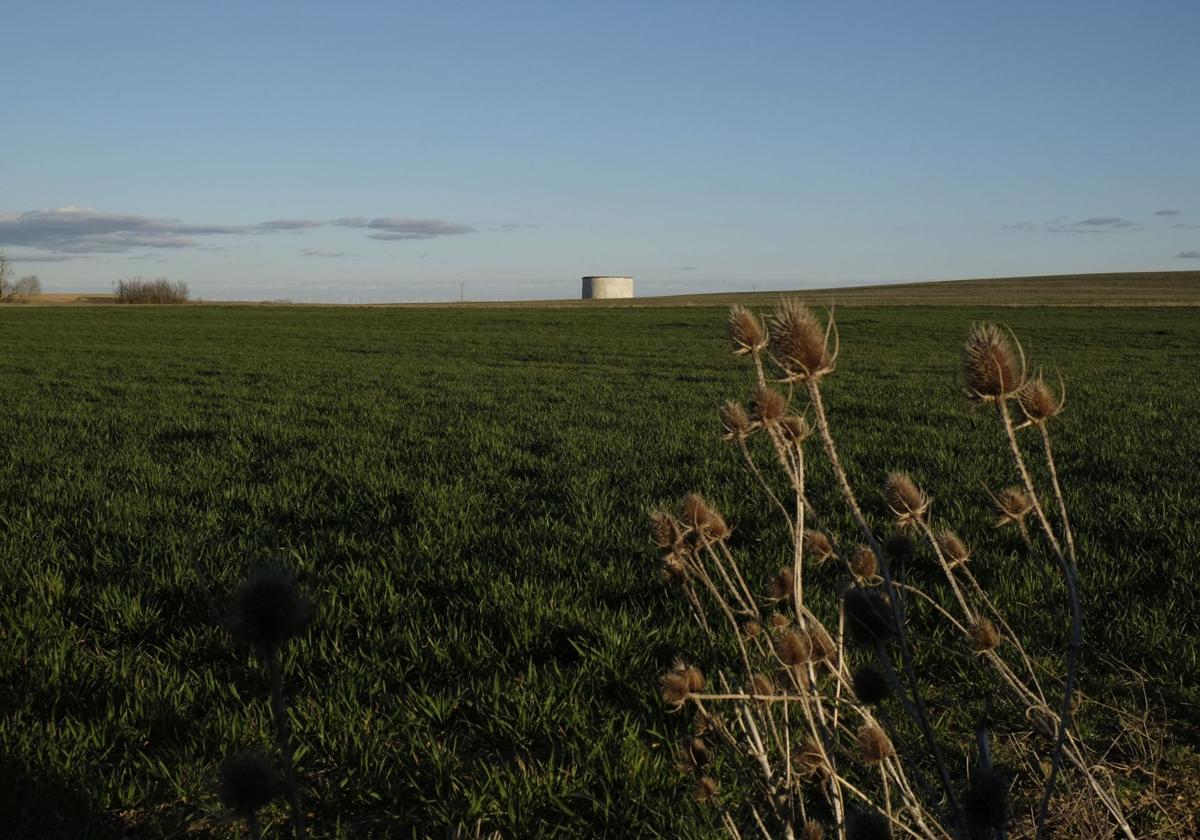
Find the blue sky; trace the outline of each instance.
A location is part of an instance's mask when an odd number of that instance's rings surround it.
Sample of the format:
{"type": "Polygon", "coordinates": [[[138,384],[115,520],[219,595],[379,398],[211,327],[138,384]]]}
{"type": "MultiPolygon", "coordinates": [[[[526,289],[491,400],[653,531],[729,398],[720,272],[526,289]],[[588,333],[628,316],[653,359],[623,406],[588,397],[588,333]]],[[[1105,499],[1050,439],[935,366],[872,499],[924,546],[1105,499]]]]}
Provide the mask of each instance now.
{"type": "Polygon", "coordinates": [[[0,50],[0,243],[19,274],[37,273],[48,290],[106,290],[120,277],[163,275],[188,282],[197,297],[348,301],[457,298],[533,298],[577,296],[584,273],[633,274],[640,294],[792,288],[897,280],[1049,273],[1200,268],[1200,2],[1181,2],[513,3],[29,3],[5,2],[0,50]]]}

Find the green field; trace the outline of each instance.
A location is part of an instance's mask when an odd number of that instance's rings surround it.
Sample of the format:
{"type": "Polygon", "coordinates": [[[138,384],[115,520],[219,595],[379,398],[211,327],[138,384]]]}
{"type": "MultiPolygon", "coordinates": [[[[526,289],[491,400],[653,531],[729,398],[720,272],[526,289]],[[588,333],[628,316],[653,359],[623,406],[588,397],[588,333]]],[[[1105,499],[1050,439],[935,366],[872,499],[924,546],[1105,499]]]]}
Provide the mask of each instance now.
{"type": "MultiPolygon", "coordinates": [[[[36,308],[0,311],[0,813],[11,836],[77,837],[227,835],[212,788],[216,765],[227,752],[269,739],[270,719],[260,674],[215,621],[214,606],[253,566],[279,556],[299,570],[318,607],[314,624],[287,659],[306,804],[316,836],[443,836],[458,823],[519,835],[717,837],[718,825],[690,800],[671,753],[684,721],[663,711],[655,680],[677,654],[704,650],[682,606],[662,582],[644,524],[647,507],[700,489],[723,509],[760,583],[782,562],[785,541],[736,456],[720,439],[715,409],[723,399],[748,397],[748,372],[729,352],[722,307],[620,309],[36,308]]],[[[1083,687],[1100,697],[1126,690],[1113,659],[1143,670],[1168,713],[1175,750],[1200,746],[1200,309],[871,307],[841,310],[842,358],[824,389],[845,460],[870,516],[885,521],[877,486],[889,469],[907,469],[935,498],[935,513],[980,549],[976,565],[1013,619],[1049,657],[1064,648],[1062,595],[1019,556],[1011,537],[993,531],[984,487],[1013,483],[992,421],[962,396],[959,345],[972,320],[1001,319],[1021,336],[1032,359],[1067,379],[1070,400],[1054,434],[1080,548],[1087,638],[1083,687]]],[[[827,475],[814,475],[817,500],[833,498],[827,475]]],[[[833,592],[838,571],[817,573],[833,592]]]]}

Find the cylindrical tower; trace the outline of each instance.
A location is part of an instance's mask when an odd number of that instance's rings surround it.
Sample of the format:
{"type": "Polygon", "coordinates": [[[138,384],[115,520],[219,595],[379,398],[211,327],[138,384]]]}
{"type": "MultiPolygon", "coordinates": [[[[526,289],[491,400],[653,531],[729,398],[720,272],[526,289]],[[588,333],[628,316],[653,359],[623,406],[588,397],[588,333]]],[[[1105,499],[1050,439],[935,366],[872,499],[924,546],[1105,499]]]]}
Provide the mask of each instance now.
{"type": "Polygon", "coordinates": [[[599,299],[630,298],[634,297],[633,284],[633,278],[617,276],[584,276],[582,280],[582,299],[599,299]]]}

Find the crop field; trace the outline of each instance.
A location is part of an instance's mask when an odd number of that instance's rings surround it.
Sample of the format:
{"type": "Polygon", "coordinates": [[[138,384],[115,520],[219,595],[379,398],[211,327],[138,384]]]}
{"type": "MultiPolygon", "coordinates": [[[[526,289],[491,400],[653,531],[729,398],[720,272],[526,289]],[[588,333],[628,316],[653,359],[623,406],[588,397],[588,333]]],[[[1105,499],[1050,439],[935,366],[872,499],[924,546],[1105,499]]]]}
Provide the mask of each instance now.
{"type": "MultiPolygon", "coordinates": [[[[720,823],[693,801],[672,750],[687,721],[664,710],[656,680],[676,657],[704,651],[701,636],[660,574],[646,525],[648,508],[700,490],[722,510],[759,589],[788,555],[786,538],[716,422],[721,401],[749,397],[750,372],[730,351],[723,307],[523,309],[517,308],[62,307],[0,310],[0,834],[17,837],[235,836],[213,792],[217,765],[226,754],[271,739],[270,708],[260,667],[220,626],[220,606],[252,566],[278,561],[298,570],[316,609],[311,627],[285,653],[303,796],[314,837],[448,836],[458,826],[511,836],[719,837],[720,823]]],[[[986,489],[1013,483],[994,420],[963,396],[960,343],[972,322],[989,318],[1012,326],[1035,364],[1064,376],[1069,402],[1055,428],[1056,452],[1079,543],[1086,632],[1082,684],[1088,695],[1138,701],[1143,688],[1119,663],[1142,673],[1151,714],[1162,718],[1169,767],[1193,767],[1200,736],[1200,313],[1192,308],[854,307],[839,310],[842,356],[824,388],[832,423],[869,518],[887,520],[878,488],[888,470],[907,469],[934,497],[934,512],[978,549],[974,564],[1041,658],[1062,657],[1067,630],[1061,586],[1022,559],[1012,535],[995,530],[986,489]]],[[[946,741],[969,740],[973,709],[934,708],[946,741]]],[[[809,585],[833,598],[841,572],[823,567],[809,585]]],[[[1081,727],[1107,738],[1103,709],[1083,707],[1081,727]]],[[[835,493],[827,472],[812,476],[817,505],[835,493]]]]}

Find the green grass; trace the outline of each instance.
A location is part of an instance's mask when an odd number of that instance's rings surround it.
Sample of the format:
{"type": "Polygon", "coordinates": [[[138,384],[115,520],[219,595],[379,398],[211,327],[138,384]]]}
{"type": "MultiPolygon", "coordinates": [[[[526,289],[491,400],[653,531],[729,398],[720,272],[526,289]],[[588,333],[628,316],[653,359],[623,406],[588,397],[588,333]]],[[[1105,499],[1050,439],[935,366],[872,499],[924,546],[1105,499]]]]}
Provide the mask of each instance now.
{"type": "MultiPolygon", "coordinates": [[[[748,371],[728,353],[721,308],[529,310],[194,307],[170,309],[75,308],[0,310],[0,812],[13,836],[183,836],[189,828],[225,835],[212,789],[216,765],[228,751],[270,739],[265,682],[246,651],[230,647],[213,608],[251,566],[279,554],[300,571],[319,608],[313,626],[286,656],[305,796],[316,836],[445,835],[448,826],[477,821],[511,835],[711,837],[717,826],[689,800],[670,751],[685,722],[662,711],[654,681],[676,655],[704,652],[682,606],[660,581],[644,525],[647,506],[699,489],[720,505],[761,583],[785,555],[779,528],[719,434],[714,409],[724,398],[748,396],[748,371]]],[[[1069,385],[1068,409],[1055,428],[1057,455],[1079,539],[1086,615],[1085,687],[1094,694],[1122,689],[1109,657],[1142,668],[1170,708],[1177,743],[1200,745],[1200,653],[1196,605],[1200,596],[1200,317],[1195,309],[862,308],[842,311],[842,362],[825,387],[832,423],[869,515],[884,521],[877,486],[889,469],[906,468],[935,496],[935,513],[977,547],[977,570],[1044,655],[1060,653],[1066,637],[1060,591],[992,528],[984,487],[1013,483],[992,419],[966,402],[958,378],[958,344],[973,319],[1001,318],[1018,332],[1034,362],[1061,370],[1069,385]]],[[[832,506],[828,477],[818,470],[816,501],[832,506]]],[[[839,576],[828,568],[815,583],[832,591],[839,576]]]]}

